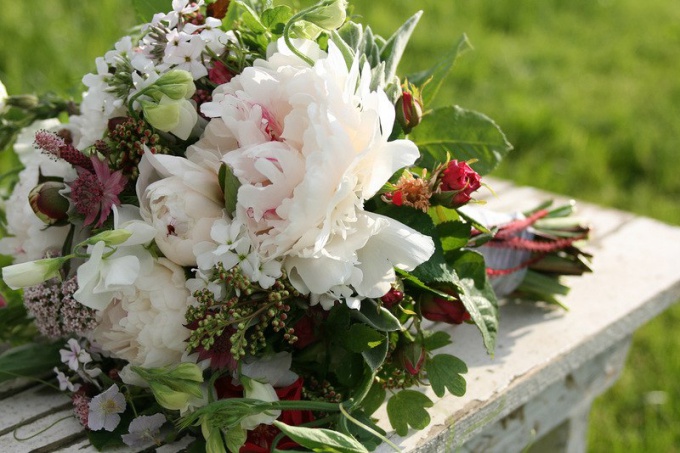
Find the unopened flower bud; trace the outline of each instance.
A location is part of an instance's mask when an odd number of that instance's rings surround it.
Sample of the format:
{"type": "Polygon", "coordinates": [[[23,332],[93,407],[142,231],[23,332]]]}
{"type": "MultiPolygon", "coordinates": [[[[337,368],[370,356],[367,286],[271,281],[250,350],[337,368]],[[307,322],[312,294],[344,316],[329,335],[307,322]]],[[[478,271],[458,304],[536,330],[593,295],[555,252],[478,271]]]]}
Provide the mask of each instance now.
{"type": "Polygon", "coordinates": [[[187,409],[191,395],[187,393],[177,391],[164,384],[156,382],[149,382],[150,387],[157,402],[163,407],[170,410],[178,410],[182,411],[187,409]]]}
{"type": "Polygon", "coordinates": [[[30,205],[37,217],[47,225],[52,225],[61,226],[66,224],[68,220],[69,201],[60,193],[65,187],[64,182],[48,181],[37,185],[32,189],[28,196],[30,205]]]}
{"type": "Polygon", "coordinates": [[[407,134],[421,122],[423,114],[423,108],[421,96],[415,88],[410,86],[407,86],[398,100],[396,106],[396,119],[406,134],[407,134]]]}
{"type": "Polygon", "coordinates": [[[175,69],[165,73],[154,83],[154,87],[159,91],[152,91],[151,94],[157,101],[161,100],[163,94],[174,100],[188,99],[191,98],[196,90],[192,74],[186,71],[175,69]]]}
{"type": "Polygon", "coordinates": [[[455,298],[449,299],[443,297],[432,295],[423,296],[420,301],[420,307],[421,313],[426,319],[437,322],[444,322],[450,324],[460,324],[471,319],[471,317],[460,299],[451,294],[455,298]]]}
{"type": "Polygon", "coordinates": [[[116,246],[122,244],[134,234],[130,231],[125,229],[117,229],[115,230],[107,230],[89,238],[86,242],[86,244],[94,245],[102,240],[107,246],[116,246]]]}
{"type": "Polygon", "coordinates": [[[165,95],[164,94],[158,103],[146,101],[142,101],[142,106],[145,120],[152,126],[161,131],[172,133],[181,139],[186,140],[190,135],[198,119],[198,115],[195,106],[189,101],[185,99],[175,100],[165,95]]]}
{"type": "Polygon", "coordinates": [[[39,100],[37,96],[29,94],[20,95],[10,96],[5,99],[5,104],[10,106],[17,107],[21,109],[28,110],[32,109],[38,106],[39,100]]]}
{"type": "Polygon", "coordinates": [[[60,277],[60,271],[63,265],[69,258],[59,257],[57,258],[49,258],[26,262],[8,266],[2,268],[2,277],[7,286],[14,290],[27,287],[34,286],[52,278],[60,277]]]}
{"type": "Polygon", "coordinates": [[[398,304],[402,301],[404,297],[404,292],[400,291],[395,288],[391,288],[387,293],[380,298],[381,301],[385,307],[389,309],[398,304]]]}
{"type": "Polygon", "coordinates": [[[312,8],[301,18],[306,21],[312,23],[321,28],[330,31],[337,29],[343,25],[346,19],[347,0],[327,0],[312,8]]]}
{"type": "Polygon", "coordinates": [[[471,194],[481,187],[481,176],[471,168],[466,161],[451,160],[448,164],[446,168],[441,174],[439,188],[436,200],[441,204],[454,208],[462,206],[471,200],[471,194]]]}
{"type": "Polygon", "coordinates": [[[405,346],[400,348],[398,355],[400,362],[408,373],[414,376],[420,373],[426,357],[426,351],[422,344],[413,342],[408,344],[405,346]]]}

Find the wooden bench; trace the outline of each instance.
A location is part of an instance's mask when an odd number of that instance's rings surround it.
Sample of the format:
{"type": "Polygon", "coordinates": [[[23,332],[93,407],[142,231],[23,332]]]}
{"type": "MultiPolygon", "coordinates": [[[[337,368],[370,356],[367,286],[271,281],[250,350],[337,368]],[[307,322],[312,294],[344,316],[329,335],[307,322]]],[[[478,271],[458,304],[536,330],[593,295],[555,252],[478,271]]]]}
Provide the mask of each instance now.
{"type": "MultiPolygon", "coordinates": [[[[585,452],[588,415],[593,399],[614,383],[623,367],[633,331],[680,298],[680,228],[615,210],[579,203],[580,215],[590,220],[594,230],[590,250],[595,254],[593,274],[567,280],[573,290],[563,301],[571,309],[567,312],[527,303],[507,303],[501,307],[501,325],[495,358],[485,355],[478,331],[470,325],[440,327],[451,331],[454,342],[448,350],[468,363],[467,394],[461,398],[447,395],[439,400],[428,388],[424,390],[436,404],[430,411],[432,424],[423,431],[412,431],[404,438],[394,435],[390,438],[407,452],[445,452],[462,451],[487,452],[554,451],[585,452]]],[[[14,382],[0,388],[0,452],[93,452],[81,428],[73,417],[69,398],[37,386],[14,382]],[[14,437],[25,438],[65,417],[61,422],[29,440],[19,441],[14,437]]],[[[549,198],[567,199],[526,187],[516,187],[505,181],[492,180],[491,185],[500,197],[489,199],[489,208],[499,211],[528,209],[549,198]]],[[[160,447],[161,452],[179,451],[181,446],[160,447]]],[[[385,410],[377,412],[387,426],[385,410]]],[[[377,451],[387,452],[392,450],[383,444],[377,451]]]]}

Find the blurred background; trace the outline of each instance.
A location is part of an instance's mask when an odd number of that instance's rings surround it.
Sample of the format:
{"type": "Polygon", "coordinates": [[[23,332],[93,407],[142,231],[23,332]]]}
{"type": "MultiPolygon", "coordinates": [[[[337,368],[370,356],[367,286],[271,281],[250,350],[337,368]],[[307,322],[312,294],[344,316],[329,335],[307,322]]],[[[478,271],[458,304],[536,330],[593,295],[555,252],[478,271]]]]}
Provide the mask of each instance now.
{"type": "MultiPolygon", "coordinates": [[[[429,67],[465,33],[475,48],[460,58],[440,94],[437,104],[455,104],[484,113],[496,120],[516,147],[494,176],[645,215],[676,225],[680,224],[680,33],[680,2],[667,0],[526,0],[353,0],[353,13],[383,36],[389,36],[404,20],[421,8],[425,11],[399,71],[402,75],[429,67]]],[[[84,74],[94,70],[94,59],[109,49],[125,30],[137,23],[130,0],[24,0],[20,1],[0,0],[0,77],[10,94],[51,91],[78,98],[82,89],[79,82],[84,74]]],[[[637,332],[624,374],[615,387],[596,401],[591,417],[589,452],[680,452],[680,355],[676,351],[680,342],[680,306],[676,306],[637,332]]]]}

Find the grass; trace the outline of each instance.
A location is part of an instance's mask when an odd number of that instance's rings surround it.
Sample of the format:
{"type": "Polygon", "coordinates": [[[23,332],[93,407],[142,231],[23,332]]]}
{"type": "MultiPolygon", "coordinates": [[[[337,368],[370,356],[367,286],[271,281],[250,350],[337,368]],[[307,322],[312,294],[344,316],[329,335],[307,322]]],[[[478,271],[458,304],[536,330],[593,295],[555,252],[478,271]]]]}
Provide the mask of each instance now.
{"type": "MultiPolygon", "coordinates": [[[[418,9],[426,10],[400,70],[405,74],[431,65],[465,31],[476,49],[460,58],[437,103],[453,103],[484,112],[499,122],[516,148],[495,175],[579,198],[680,224],[680,160],[676,158],[680,134],[680,38],[680,4],[669,0],[527,0],[520,2],[489,0],[355,0],[355,14],[363,16],[379,34],[387,35],[418,9]]],[[[71,88],[87,72],[94,69],[94,58],[104,53],[125,28],[134,24],[134,15],[127,1],[117,0],[80,1],[72,0],[25,0],[4,5],[0,23],[0,77],[11,93],[51,90],[77,96],[71,88]]],[[[673,354],[680,342],[672,333],[680,321],[680,306],[675,307],[640,330],[635,336],[627,368],[618,384],[594,404],[589,444],[590,451],[680,451],[680,430],[675,422],[680,416],[680,358],[673,354]]]]}

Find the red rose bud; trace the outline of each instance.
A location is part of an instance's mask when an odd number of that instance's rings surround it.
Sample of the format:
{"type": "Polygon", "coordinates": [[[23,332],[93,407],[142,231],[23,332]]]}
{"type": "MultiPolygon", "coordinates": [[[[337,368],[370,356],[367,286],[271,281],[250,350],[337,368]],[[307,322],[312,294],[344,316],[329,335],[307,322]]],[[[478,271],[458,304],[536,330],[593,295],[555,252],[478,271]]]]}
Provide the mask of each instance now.
{"type": "Polygon", "coordinates": [[[418,92],[410,87],[406,87],[403,92],[396,105],[396,119],[406,134],[408,133],[421,122],[423,114],[422,100],[418,92]]]}
{"type": "Polygon", "coordinates": [[[53,181],[48,181],[37,185],[32,189],[28,196],[30,205],[37,217],[47,225],[66,225],[68,218],[69,200],[59,193],[65,188],[65,183],[53,181]]]}
{"type": "Polygon", "coordinates": [[[209,80],[218,85],[224,84],[229,82],[233,78],[234,74],[229,70],[225,64],[220,61],[216,61],[214,65],[208,72],[208,76],[209,80]]]}
{"type": "Polygon", "coordinates": [[[447,167],[442,173],[439,189],[444,194],[453,192],[450,196],[449,202],[447,204],[451,207],[459,207],[469,202],[471,198],[471,194],[481,187],[481,176],[475,171],[464,161],[453,160],[448,163],[447,167]]]}
{"type": "Polygon", "coordinates": [[[426,351],[422,345],[414,342],[406,345],[405,347],[401,348],[398,355],[401,363],[409,374],[414,376],[420,373],[426,357],[426,351]]]}
{"type": "Polygon", "coordinates": [[[421,299],[421,313],[426,319],[437,322],[443,322],[451,324],[460,324],[471,319],[470,315],[465,308],[463,304],[458,298],[451,300],[436,296],[426,296],[421,299]]]}
{"type": "Polygon", "coordinates": [[[398,304],[402,301],[404,297],[404,293],[392,287],[387,293],[380,298],[382,305],[389,309],[398,304]]]}

